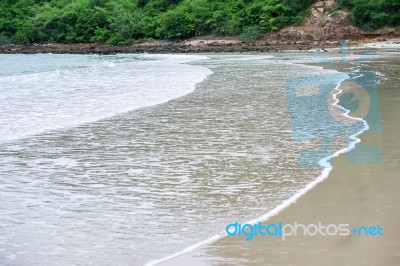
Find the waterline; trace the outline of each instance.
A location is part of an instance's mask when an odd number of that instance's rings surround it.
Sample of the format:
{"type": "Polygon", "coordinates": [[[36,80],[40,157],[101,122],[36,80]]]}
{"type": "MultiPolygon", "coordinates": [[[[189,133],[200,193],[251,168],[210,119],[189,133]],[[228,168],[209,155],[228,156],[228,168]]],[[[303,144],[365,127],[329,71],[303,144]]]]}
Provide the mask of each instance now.
{"type": "MultiPolygon", "coordinates": [[[[346,148],[341,149],[328,156],[323,158],[318,162],[321,167],[323,167],[321,174],[314,180],[309,183],[309,184],[286,200],[265,214],[254,219],[244,222],[244,224],[255,225],[260,222],[264,222],[275,216],[298,201],[303,196],[322,182],[329,177],[329,175],[333,168],[330,163],[332,159],[341,155],[349,152],[355,148],[357,143],[361,142],[361,139],[356,137],[369,129],[368,123],[364,119],[355,117],[348,115],[351,111],[340,105],[337,96],[343,92],[340,88],[341,84],[347,79],[338,82],[334,89],[335,93],[332,94],[334,102],[331,104],[344,112],[340,115],[353,120],[360,121],[364,124],[364,128],[358,132],[348,137],[351,141],[346,148]]],[[[160,259],[150,261],[144,265],[149,266],[157,265],[188,253],[203,246],[211,244],[229,235],[223,229],[221,232],[203,241],[199,242],[180,251],[160,259]]]]}

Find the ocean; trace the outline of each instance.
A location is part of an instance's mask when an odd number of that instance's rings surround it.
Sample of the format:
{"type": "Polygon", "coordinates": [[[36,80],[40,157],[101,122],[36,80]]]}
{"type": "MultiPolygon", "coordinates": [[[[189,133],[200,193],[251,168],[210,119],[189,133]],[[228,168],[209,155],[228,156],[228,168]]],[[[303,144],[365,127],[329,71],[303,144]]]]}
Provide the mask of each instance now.
{"type": "MultiPolygon", "coordinates": [[[[327,176],[331,167],[329,163],[332,154],[346,151],[357,142],[357,135],[367,129],[364,120],[344,116],[347,110],[338,105],[339,83],[357,76],[308,64],[320,62],[314,53],[280,53],[276,54],[134,55],[60,55],[48,54],[26,55],[0,55],[0,242],[0,265],[132,265],[155,264],[158,260],[222,237],[226,226],[234,221],[258,221],[289,205],[327,176]]],[[[342,57],[335,53],[333,61],[342,57]]]]}

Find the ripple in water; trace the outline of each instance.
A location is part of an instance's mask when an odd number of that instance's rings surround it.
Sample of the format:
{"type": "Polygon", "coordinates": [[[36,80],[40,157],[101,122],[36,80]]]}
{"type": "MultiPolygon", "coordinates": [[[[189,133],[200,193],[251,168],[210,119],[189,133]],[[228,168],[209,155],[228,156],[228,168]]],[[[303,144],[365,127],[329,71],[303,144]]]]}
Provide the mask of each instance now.
{"type": "MultiPolygon", "coordinates": [[[[150,56],[139,63],[127,56],[111,59],[114,66],[97,65],[93,67],[62,70],[57,74],[24,74],[22,79],[10,76],[0,78],[3,83],[7,80],[11,84],[5,91],[12,96],[11,87],[15,84],[37,87],[43,87],[44,103],[40,98],[31,106],[46,116],[29,123],[33,116],[31,107],[12,114],[30,127],[40,127],[37,122],[54,125],[47,117],[53,111],[57,119],[78,121],[73,128],[49,131],[0,145],[0,241],[1,265],[140,265],[151,260],[171,254],[219,232],[234,220],[245,221],[262,215],[298,191],[319,175],[321,169],[306,169],[298,167],[298,158],[303,151],[318,146],[318,141],[298,142],[292,139],[284,80],[323,72],[320,68],[293,64],[279,57],[216,55],[208,59],[187,65],[188,57],[165,56],[158,67],[165,70],[165,75],[154,72],[154,60],[159,60],[150,56]],[[144,95],[133,86],[136,82],[158,87],[162,99],[187,94],[193,81],[199,81],[210,73],[208,68],[214,72],[191,93],[163,104],[139,109],[99,120],[95,119],[115,109],[118,113],[144,95]],[[141,65],[149,76],[130,76],[130,69],[141,65]],[[61,92],[49,84],[68,80],[71,85],[61,92]],[[88,123],[83,116],[97,121],[88,123]]],[[[23,126],[17,125],[17,132],[25,132],[23,126]]],[[[8,127],[1,133],[14,132],[8,127]]],[[[6,109],[2,109],[0,116],[4,118],[6,109]]],[[[87,56],[78,56],[79,60],[84,60],[87,56]]],[[[146,105],[155,103],[150,99],[146,105]]]]}

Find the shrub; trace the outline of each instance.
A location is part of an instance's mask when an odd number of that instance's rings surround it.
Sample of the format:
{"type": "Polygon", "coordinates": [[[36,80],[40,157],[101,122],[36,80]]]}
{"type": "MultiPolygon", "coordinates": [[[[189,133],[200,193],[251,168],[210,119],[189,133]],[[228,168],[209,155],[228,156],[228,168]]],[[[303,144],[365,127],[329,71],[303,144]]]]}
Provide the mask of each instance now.
{"type": "Polygon", "coordinates": [[[240,36],[239,35],[240,40],[244,41],[248,41],[252,42],[258,39],[263,36],[263,31],[261,27],[259,26],[250,26],[245,28],[240,36]]]}
{"type": "Polygon", "coordinates": [[[4,34],[5,33],[0,33],[0,45],[6,45],[11,43],[11,39],[4,34]]]}
{"type": "Polygon", "coordinates": [[[171,39],[187,38],[188,37],[194,36],[195,28],[193,15],[187,12],[182,8],[177,8],[169,11],[162,15],[159,19],[159,25],[156,31],[157,35],[162,38],[171,39]]]}
{"type": "Polygon", "coordinates": [[[12,41],[15,45],[16,44],[26,45],[30,43],[30,41],[28,37],[25,32],[21,31],[19,31],[13,36],[12,41]]]}
{"type": "Polygon", "coordinates": [[[304,39],[310,41],[314,40],[314,36],[310,33],[306,33],[304,36],[304,39]]]}

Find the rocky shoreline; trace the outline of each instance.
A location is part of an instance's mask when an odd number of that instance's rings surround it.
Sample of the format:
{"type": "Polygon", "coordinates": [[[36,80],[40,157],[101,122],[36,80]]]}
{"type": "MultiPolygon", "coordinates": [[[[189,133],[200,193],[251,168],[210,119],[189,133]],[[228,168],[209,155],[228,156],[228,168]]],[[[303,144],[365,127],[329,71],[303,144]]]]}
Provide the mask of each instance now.
{"type": "Polygon", "coordinates": [[[0,53],[5,54],[15,54],[19,53],[23,54],[44,53],[67,54],[65,53],[76,54],[105,54],[128,53],[199,53],[244,52],[275,52],[291,50],[309,50],[314,48],[321,49],[332,47],[337,47],[337,42],[321,43],[295,43],[291,44],[249,43],[237,41],[217,40],[208,40],[200,41],[196,40],[196,42],[190,41],[158,41],[150,43],[143,43],[124,46],[120,46],[96,43],[48,44],[18,45],[12,45],[0,46],[0,53]]]}
{"type": "MultiPolygon", "coordinates": [[[[338,47],[340,40],[325,42],[304,42],[282,43],[276,43],[258,42],[254,43],[242,42],[234,40],[219,39],[207,40],[201,40],[197,39],[186,41],[157,41],[149,43],[142,43],[125,46],[120,46],[97,43],[85,43],[55,44],[51,43],[47,44],[19,45],[10,45],[0,46],[0,54],[28,54],[43,53],[66,54],[106,54],[129,53],[219,53],[235,53],[258,52],[273,52],[317,50],[326,51],[327,48],[333,48],[338,47]]],[[[356,45],[362,43],[366,43],[381,40],[362,41],[349,41],[349,45],[356,45]]]]}

